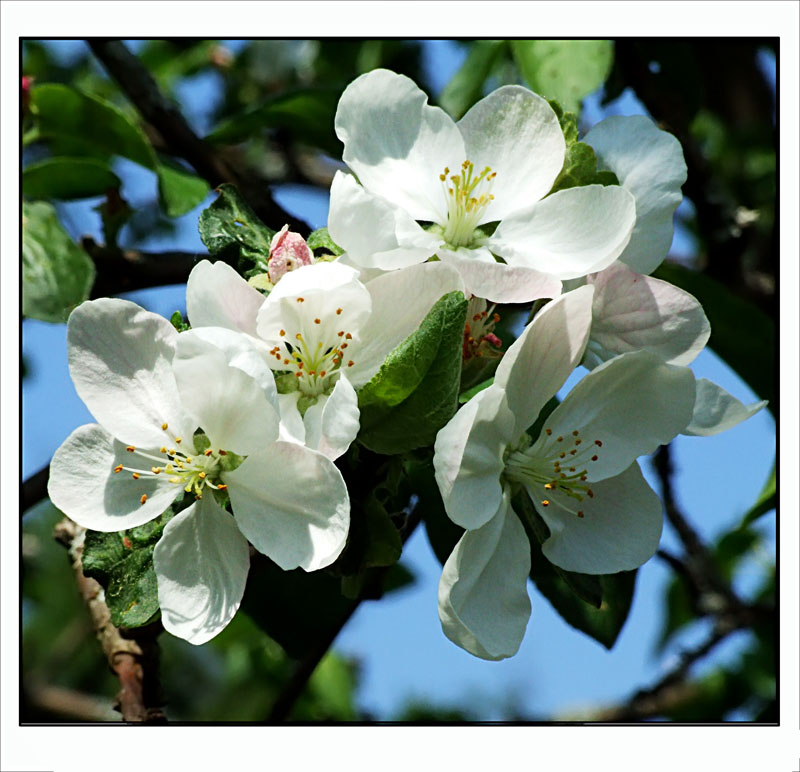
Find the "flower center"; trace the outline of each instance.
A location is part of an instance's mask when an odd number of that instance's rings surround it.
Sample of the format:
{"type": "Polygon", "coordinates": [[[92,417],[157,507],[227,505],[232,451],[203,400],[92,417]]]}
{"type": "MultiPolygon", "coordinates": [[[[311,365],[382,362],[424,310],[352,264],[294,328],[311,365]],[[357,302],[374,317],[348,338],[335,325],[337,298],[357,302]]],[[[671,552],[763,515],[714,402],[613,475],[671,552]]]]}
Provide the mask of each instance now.
{"type": "MultiPolygon", "coordinates": [[[[352,367],[355,363],[347,350],[353,341],[353,335],[347,330],[337,328],[337,317],[342,314],[342,309],[338,307],[330,319],[314,318],[311,324],[293,334],[284,329],[279,330],[278,335],[284,342],[273,347],[269,353],[287,370],[296,376],[299,390],[305,395],[315,397],[325,393],[343,368],[352,367]]],[[[298,297],[295,302],[303,304],[304,298],[298,297]]]]}
{"type": "Polygon", "coordinates": [[[495,325],[501,320],[499,314],[494,313],[495,305],[488,307],[485,299],[474,296],[469,301],[466,326],[464,332],[463,357],[465,361],[474,357],[498,358],[501,354],[499,350],[503,342],[494,334],[495,325]]]}
{"type": "MultiPolygon", "coordinates": [[[[534,453],[532,447],[512,452],[506,460],[505,473],[507,478],[524,484],[532,495],[539,496],[541,505],[547,507],[554,501],[562,508],[580,518],[584,518],[584,510],[575,508],[574,502],[582,502],[585,497],[593,498],[594,493],[587,483],[588,466],[598,460],[603,441],[596,439],[588,443],[581,438],[579,430],[575,429],[569,435],[560,435],[544,449],[534,453]]],[[[545,428],[544,432],[549,438],[553,434],[552,429],[545,428]]]]}
{"type": "Polygon", "coordinates": [[[475,174],[473,163],[466,159],[462,164],[460,175],[450,175],[450,170],[446,167],[440,177],[448,209],[447,222],[443,236],[446,242],[453,247],[468,245],[487,207],[494,198],[491,191],[496,174],[488,166],[479,174],[475,174]]]}
{"type": "MultiPolygon", "coordinates": [[[[234,469],[243,459],[238,455],[222,449],[212,449],[206,436],[202,434],[190,439],[187,446],[186,439],[168,433],[168,426],[166,422],[161,426],[170,441],[157,452],[147,452],[130,445],[126,449],[132,456],[131,465],[118,464],[113,471],[118,474],[124,471],[130,472],[134,480],[145,479],[165,475],[170,483],[182,486],[186,492],[193,493],[198,500],[202,498],[203,492],[207,488],[217,491],[225,491],[228,486],[221,481],[221,473],[234,469]]],[[[148,497],[144,493],[140,499],[140,504],[144,504],[148,497]]]]}

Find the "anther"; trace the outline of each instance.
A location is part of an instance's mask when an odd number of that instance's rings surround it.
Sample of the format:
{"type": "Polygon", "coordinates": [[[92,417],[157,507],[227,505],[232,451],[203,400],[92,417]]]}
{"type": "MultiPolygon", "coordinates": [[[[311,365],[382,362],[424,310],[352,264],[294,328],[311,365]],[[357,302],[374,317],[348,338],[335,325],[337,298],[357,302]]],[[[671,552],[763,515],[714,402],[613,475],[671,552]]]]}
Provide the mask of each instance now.
{"type": "Polygon", "coordinates": [[[206,475],[206,473],[204,472],[199,472],[198,476],[199,476],[200,479],[205,479],[206,475]]]}
{"type": "Polygon", "coordinates": [[[341,308],[339,308],[336,310],[336,314],[339,315],[341,314],[343,309],[341,308]]]}
{"type": "Polygon", "coordinates": [[[563,436],[559,436],[558,438],[557,436],[557,442],[562,442],[563,440],[563,436]]]}
{"type": "Polygon", "coordinates": [[[315,318],[314,321],[315,324],[320,324],[321,322],[322,321],[318,318],[315,318]]]}
{"type": "Polygon", "coordinates": [[[204,455],[206,456],[210,456],[211,455],[213,451],[209,448],[204,451],[204,455]]]}
{"type": "Polygon", "coordinates": [[[227,455],[227,451],[221,450],[222,449],[218,450],[218,454],[221,455],[227,455]]]}
{"type": "Polygon", "coordinates": [[[546,435],[550,436],[551,434],[552,436],[552,430],[548,428],[546,428],[545,431],[546,435]]]}
{"type": "Polygon", "coordinates": [[[591,498],[595,497],[594,496],[594,494],[592,490],[591,489],[587,489],[587,495],[591,498]]]}
{"type": "Polygon", "coordinates": [[[304,298],[302,297],[298,297],[297,300],[298,303],[300,303],[304,302],[304,298]]]}
{"type": "Polygon", "coordinates": [[[118,473],[123,470],[123,465],[120,464],[114,468],[114,472],[117,473],[118,473]]]}
{"type": "Polygon", "coordinates": [[[130,445],[126,447],[126,450],[129,452],[133,452],[136,450],[135,446],[131,445],[130,445]]]}
{"type": "Polygon", "coordinates": [[[541,501],[542,506],[546,507],[549,506],[550,502],[550,501],[546,499],[541,501]]]}
{"type": "Polygon", "coordinates": [[[591,461],[596,461],[598,460],[598,456],[596,455],[595,455],[591,457],[591,461]]]}
{"type": "Polygon", "coordinates": [[[140,474],[136,472],[133,472],[132,474],[132,478],[134,479],[138,479],[140,478],[140,474]]]}
{"type": "Polygon", "coordinates": [[[175,437],[175,442],[179,444],[182,442],[182,437],[175,437]]]}
{"type": "Polygon", "coordinates": [[[348,367],[352,367],[354,365],[354,361],[353,360],[349,360],[348,363],[348,367]]]}
{"type": "Polygon", "coordinates": [[[558,457],[562,459],[565,458],[566,454],[565,452],[561,452],[558,457]]]}
{"type": "Polygon", "coordinates": [[[345,338],[348,340],[352,339],[353,336],[348,332],[347,334],[346,332],[345,338]]]}
{"type": "Polygon", "coordinates": [[[544,488],[548,490],[552,490],[555,487],[554,484],[550,483],[546,483],[544,486],[544,488]]]}
{"type": "Polygon", "coordinates": [[[228,486],[224,484],[219,484],[217,487],[218,490],[227,490],[227,488],[228,486]]]}
{"type": "Polygon", "coordinates": [[[164,422],[161,427],[163,431],[164,430],[167,430],[168,426],[168,423],[166,422],[164,422]]]}
{"type": "Polygon", "coordinates": [[[577,515],[579,518],[583,518],[584,516],[584,512],[579,510],[577,513],[577,515]]]}
{"type": "Polygon", "coordinates": [[[579,431],[578,430],[574,430],[572,433],[573,436],[577,437],[579,433],[579,431]]]}
{"type": "Polygon", "coordinates": [[[167,452],[167,450],[165,446],[163,446],[160,448],[160,452],[166,454],[167,452]]]}
{"type": "Polygon", "coordinates": [[[143,505],[147,500],[147,494],[143,494],[140,499],[140,504],[143,505]]]}
{"type": "Polygon", "coordinates": [[[160,467],[152,467],[151,470],[154,474],[159,474],[164,470],[160,467]]]}
{"type": "Polygon", "coordinates": [[[286,331],[283,329],[281,329],[279,333],[280,336],[284,336],[286,335],[286,331]]]}

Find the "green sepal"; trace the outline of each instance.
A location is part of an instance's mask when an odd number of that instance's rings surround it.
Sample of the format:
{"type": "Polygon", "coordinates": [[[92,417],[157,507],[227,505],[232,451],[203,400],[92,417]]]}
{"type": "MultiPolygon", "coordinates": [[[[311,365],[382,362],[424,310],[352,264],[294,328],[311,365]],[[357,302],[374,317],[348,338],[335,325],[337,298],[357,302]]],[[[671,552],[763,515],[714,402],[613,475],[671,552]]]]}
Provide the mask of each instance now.
{"type": "Polygon", "coordinates": [[[176,330],[180,333],[191,329],[190,325],[184,319],[182,314],[179,310],[175,310],[170,317],[170,322],[176,330]]]}
{"type": "Polygon", "coordinates": [[[312,232],[306,241],[309,248],[315,253],[320,252],[324,255],[326,253],[337,257],[343,254],[344,250],[331,239],[327,227],[322,227],[312,232]]]}

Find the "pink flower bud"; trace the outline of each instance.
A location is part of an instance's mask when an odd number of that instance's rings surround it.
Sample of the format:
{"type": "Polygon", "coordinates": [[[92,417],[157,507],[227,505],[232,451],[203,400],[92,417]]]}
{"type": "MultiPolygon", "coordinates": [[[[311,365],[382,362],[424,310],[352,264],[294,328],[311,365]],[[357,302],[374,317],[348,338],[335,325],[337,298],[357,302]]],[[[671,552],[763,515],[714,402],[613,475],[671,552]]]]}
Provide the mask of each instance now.
{"type": "Polygon", "coordinates": [[[23,112],[27,112],[30,101],[30,90],[33,83],[33,77],[29,76],[22,76],[21,81],[22,103],[22,108],[23,112]]]}
{"type": "Polygon", "coordinates": [[[271,240],[268,264],[269,279],[274,285],[287,272],[305,266],[313,264],[314,260],[313,254],[302,236],[289,230],[286,224],[271,240]]]}

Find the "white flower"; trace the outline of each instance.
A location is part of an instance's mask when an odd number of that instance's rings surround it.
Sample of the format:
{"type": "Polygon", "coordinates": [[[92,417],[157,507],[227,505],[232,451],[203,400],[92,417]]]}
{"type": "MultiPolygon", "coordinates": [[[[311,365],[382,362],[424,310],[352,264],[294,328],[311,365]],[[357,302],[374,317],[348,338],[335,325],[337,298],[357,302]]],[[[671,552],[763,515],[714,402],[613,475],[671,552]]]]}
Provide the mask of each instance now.
{"type": "Polygon", "coordinates": [[[566,570],[602,575],[638,567],[656,552],[662,526],[661,503],[642,476],[635,459],[671,439],[689,424],[695,399],[695,380],[690,369],[670,365],[645,350],[623,355],[601,365],[579,382],[546,421],[539,437],[528,437],[526,430],[534,424],[542,407],[556,393],[581,358],[589,333],[593,287],[582,287],[548,304],[506,353],[497,370],[494,384],[471,400],[437,436],[434,461],[436,477],[448,516],[467,530],[445,564],[439,591],[440,616],[446,636],[473,654],[486,659],[501,659],[515,654],[522,639],[530,611],[526,588],[531,559],[524,531],[510,504],[514,489],[522,485],[551,532],[541,549],[550,561],[566,570]]]}
{"type": "Polygon", "coordinates": [[[612,116],[599,123],[589,131],[583,140],[594,149],[598,159],[598,169],[614,171],[622,187],[632,192],[636,202],[636,223],[629,242],[618,259],[640,274],[649,274],[660,264],[670,248],[673,237],[673,215],[682,198],[681,188],[687,177],[687,170],[680,143],[674,136],[658,128],[651,119],[644,116],[612,116]]]}
{"type": "Polygon", "coordinates": [[[283,381],[279,400],[284,430],[288,437],[319,450],[334,459],[345,452],[359,431],[359,414],[356,389],[368,382],[379,369],[388,354],[415,330],[436,301],[449,292],[464,290],[458,272],[441,263],[432,263],[384,274],[363,285],[356,270],[337,262],[317,263],[286,274],[266,300],[225,264],[204,261],[194,268],[187,286],[187,311],[194,333],[219,344],[225,331],[206,329],[207,324],[247,333],[249,342],[283,381]]]}
{"type": "MultiPolygon", "coordinates": [[[[248,541],[284,569],[314,570],[332,563],[344,547],[349,525],[349,499],[343,478],[326,456],[293,443],[278,441],[279,423],[272,380],[253,377],[234,364],[238,351],[216,349],[190,332],[179,335],[166,320],[122,299],[102,299],[81,304],[70,316],[67,336],[70,370],[77,392],[99,423],[78,427],[54,454],[47,491],[56,506],[83,527],[104,531],[116,531],[138,526],[160,515],[184,491],[195,494],[197,501],[168,522],[154,556],[164,628],[198,645],[217,634],[233,617],[243,594],[248,564],[248,541]],[[233,518],[219,504],[228,494],[234,513],[233,518]]],[[[243,358],[245,369],[257,370],[260,363],[243,358]]]]}
{"type": "Polygon", "coordinates": [[[363,267],[392,270],[424,261],[434,254],[458,268],[470,293],[498,302],[524,302],[537,297],[553,297],[559,293],[560,280],[580,277],[610,265],[627,245],[636,215],[633,197],[623,187],[594,185],[564,190],[547,196],[564,163],[565,143],[558,119],[546,100],[520,86],[505,86],[479,101],[457,124],[439,108],[428,105],[426,96],[409,78],[384,70],[376,70],[361,76],[348,86],[340,100],[335,121],[337,135],[344,144],[343,160],[360,180],[338,172],[331,186],[330,235],[345,250],[350,261],[363,267]],[[493,234],[487,237],[480,226],[500,222],[493,234]]]}

